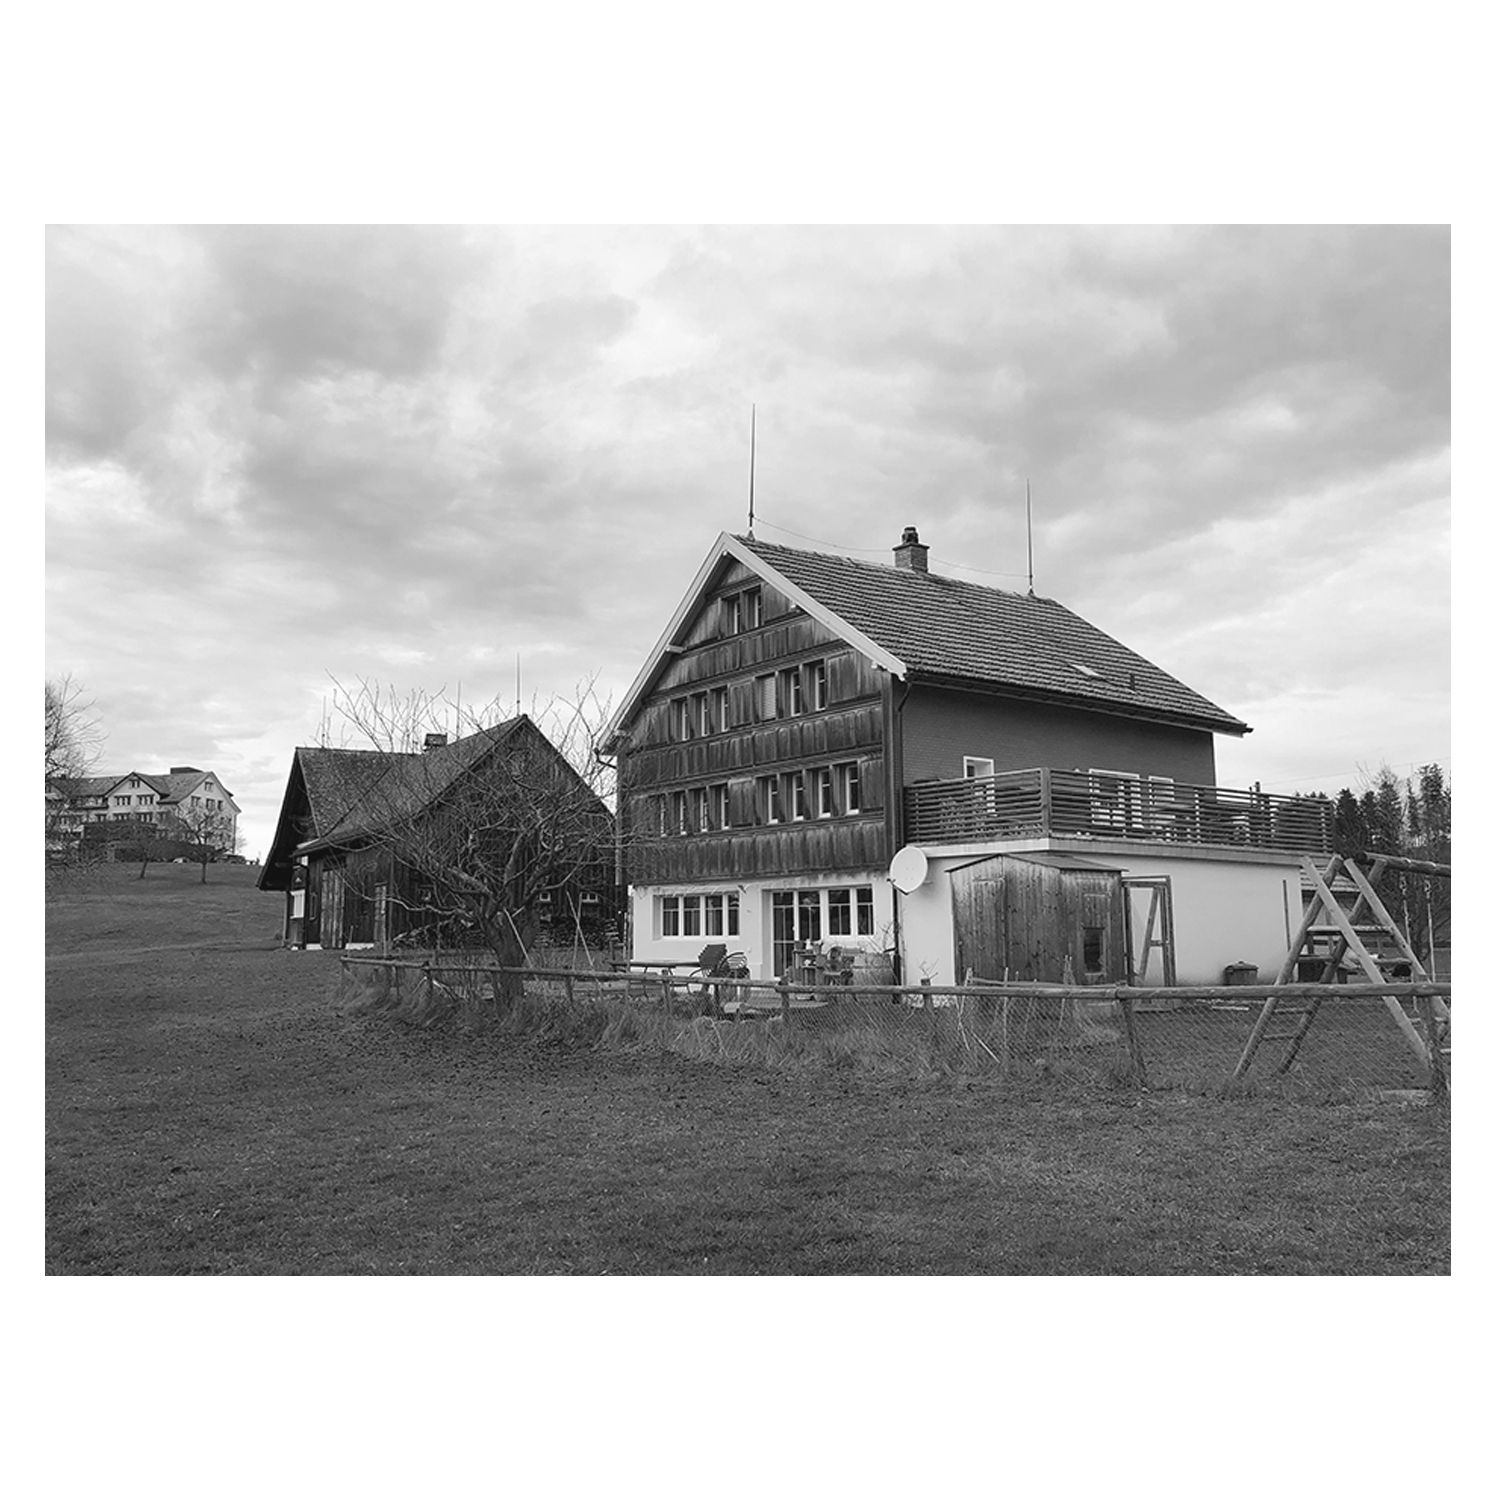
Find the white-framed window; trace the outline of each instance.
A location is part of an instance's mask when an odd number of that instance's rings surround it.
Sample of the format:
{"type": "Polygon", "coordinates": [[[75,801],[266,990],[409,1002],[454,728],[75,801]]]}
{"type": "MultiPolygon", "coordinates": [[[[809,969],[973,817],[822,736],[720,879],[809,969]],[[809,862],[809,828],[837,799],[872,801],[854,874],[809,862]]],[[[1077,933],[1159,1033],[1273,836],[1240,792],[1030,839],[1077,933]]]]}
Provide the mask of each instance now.
{"type": "Polygon", "coordinates": [[[709,712],[711,724],[711,732],[719,733],[727,731],[731,727],[729,709],[729,695],[727,686],[717,686],[710,690],[709,712]]]}
{"type": "Polygon", "coordinates": [[[779,671],[779,699],[780,717],[793,717],[802,715],[805,709],[800,668],[787,668],[779,671]]]}
{"type": "Polygon", "coordinates": [[[696,833],[704,833],[710,830],[708,815],[709,799],[707,789],[699,787],[688,791],[689,813],[691,830],[696,833]]]}
{"type": "Polygon", "coordinates": [[[790,773],[790,802],[793,821],[804,821],[810,818],[806,773],[798,771],[790,773]]]}
{"type": "Polygon", "coordinates": [[[828,705],[828,688],[826,662],[820,660],[809,663],[805,669],[806,687],[806,695],[811,711],[823,711],[828,705]]]}
{"type": "Polygon", "coordinates": [[[761,824],[774,825],[784,822],[780,777],[775,774],[756,778],[756,800],[761,824]]]}
{"type": "Polygon", "coordinates": [[[683,697],[671,700],[668,707],[669,719],[669,736],[673,742],[683,742],[690,738],[690,716],[688,699],[683,697]]]}
{"type": "Polygon", "coordinates": [[[686,794],[682,791],[671,792],[671,831],[673,835],[685,835],[688,828],[686,794]]]}
{"type": "Polygon", "coordinates": [[[992,778],[995,773],[995,761],[989,757],[963,756],[963,777],[967,779],[992,778]]]}
{"type": "Polygon", "coordinates": [[[833,772],[830,767],[821,767],[812,772],[814,781],[814,810],[817,818],[830,818],[835,814],[834,801],[833,772]]]}
{"type": "Polygon", "coordinates": [[[762,592],[759,587],[752,587],[741,595],[742,605],[743,629],[748,630],[759,628],[763,622],[763,603],[762,592]]]}
{"type": "Polygon", "coordinates": [[[839,804],[843,815],[853,815],[861,812],[861,788],[858,762],[853,761],[835,767],[835,771],[839,804]]]}
{"type": "Polygon", "coordinates": [[[131,799],[128,795],[119,795],[112,798],[113,805],[118,807],[130,805],[131,799]]]}
{"type": "Polygon", "coordinates": [[[874,934],[872,887],[808,888],[771,891],[772,944],[772,967],[777,976],[788,970],[796,944],[835,938],[874,934]]]}
{"type": "Polygon", "coordinates": [[[699,938],[703,936],[738,936],[740,931],[739,910],[739,895],[735,892],[711,892],[702,894],[675,894],[659,896],[660,932],[661,937],[699,938]]]}
{"type": "Polygon", "coordinates": [[[727,783],[719,783],[708,788],[710,825],[715,830],[723,830],[729,826],[729,788],[727,783]]]}
{"type": "Polygon", "coordinates": [[[693,737],[709,737],[713,731],[709,714],[709,695],[705,692],[693,694],[690,700],[690,717],[693,737]]]}

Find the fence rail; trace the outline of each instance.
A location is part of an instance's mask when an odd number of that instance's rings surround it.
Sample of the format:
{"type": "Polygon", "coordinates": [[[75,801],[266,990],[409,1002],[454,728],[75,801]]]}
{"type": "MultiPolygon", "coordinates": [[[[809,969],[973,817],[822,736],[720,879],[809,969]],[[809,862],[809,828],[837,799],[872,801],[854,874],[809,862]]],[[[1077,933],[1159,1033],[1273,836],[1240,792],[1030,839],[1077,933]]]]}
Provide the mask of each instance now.
{"type": "Polygon", "coordinates": [[[345,955],[340,962],[345,979],[364,972],[385,995],[433,1003],[446,997],[499,1006],[504,978],[516,979],[526,997],[557,1001],[574,1013],[609,1000],[670,1027],[667,1043],[708,1045],[700,1025],[710,1025],[720,1055],[727,1054],[721,1030],[747,1032],[771,1023],[782,1039],[821,1045],[830,1058],[873,1054],[896,1059],[916,1048],[927,1062],[941,1054],[950,1064],[1015,1073],[1033,1065],[1041,1074],[1096,1072],[1137,1085],[1222,1084],[1239,1072],[1249,1038],[1263,1035],[1264,1000],[1274,998],[1281,1016],[1311,1015],[1290,1052],[1262,1053],[1260,1071],[1289,1073],[1307,1080],[1380,1087],[1446,1087],[1443,1051],[1425,1052],[1409,1036],[1434,1033],[1432,1002],[1441,999],[1448,1047],[1450,983],[1438,981],[1175,986],[1079,985],[1003,982],[956,985],[813,985],[673,973],[542,967],[513,968],[485,962],[345,955]]]}
{"type": "Polygon", "coordinates": [[[1326,798],[1290,796],[1111,773],[1038,768],[967,779],[928,782],[905,788],[905,841],[915,843],[973,842],[1050,835],[1142,840],[1203,846],[1257,847],[1313,854],[1330,853],[1333,805],[1326,798]]]}

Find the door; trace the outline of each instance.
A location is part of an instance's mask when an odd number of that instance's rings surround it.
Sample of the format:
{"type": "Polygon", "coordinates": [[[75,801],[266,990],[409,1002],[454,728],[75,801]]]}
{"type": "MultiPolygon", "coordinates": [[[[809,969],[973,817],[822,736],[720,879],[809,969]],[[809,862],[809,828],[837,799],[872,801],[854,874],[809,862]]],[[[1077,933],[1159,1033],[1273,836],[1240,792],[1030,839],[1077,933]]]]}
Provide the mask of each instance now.
{"type": "Polygon", "coordinates": [[[1009,951],[1008,910],[1005,898],[1005,882],[1001,873],[974,869],[971,877],[961,878],[955,873],[951,881],[953,916],[955,975],[957,983],[965,982],[968,973],[980,980],[999,981],[1012,976],[1009,951]]]}
{"type": "Polygon", "coordinates": [[[796,891],[776,891],[772,893],[772,967],[774,976],[779,977],[792,968],[794,948],[799,944],[822,940],[822,891],[816,888],[796,891]]]}
{"type": "Polygon", "coordinates": [[[344,916],[345,882],[342,867],[327,864],[321,872],[321,910],[320,917],[321,945],[325,948],[342,948],[345,944],[344,916]]]}

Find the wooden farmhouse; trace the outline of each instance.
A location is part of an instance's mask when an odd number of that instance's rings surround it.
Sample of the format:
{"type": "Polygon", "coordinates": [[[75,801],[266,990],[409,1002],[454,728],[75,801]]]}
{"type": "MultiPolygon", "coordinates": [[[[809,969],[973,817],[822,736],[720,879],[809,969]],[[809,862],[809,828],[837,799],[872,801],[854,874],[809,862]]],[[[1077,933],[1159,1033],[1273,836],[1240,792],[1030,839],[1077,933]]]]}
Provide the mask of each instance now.
{"type": "Polygon", "coordinates": [[[689,960],[708,943],[723,942],[757,978],[778,976],[815,949],[868,974],[948,984],[972,976],[1053,981],[1222,982],[1229,964],[1277,968],[1299,916],[1300,854],[1328,851],[1330,803],[1218,786],[1213,737],[1248,733],[1249,726],[1054,601],[932,574],[915,528],[907,528],[891,567],[720,534],[611,722],[607,747],[618,758],[621,840],[628,873],[633,955],[638,960],[689,960]]]}
{"type": "Polygon", "coordinates": [[[592,940],[616,917],[613,815],[527,716],[449,742],[444,734],[428,734],[422,753],[306,747],[295,749],[278,825],[257,887],[285,893],[284,942],[294,948],[343,948],[472,944],[450,898],[439,898],[423,870],[482,844],[486,856],[503,862],[516,838],[527,840],[525,889],[514,893],[526,906],[526,942],[552,928],[568,941],[580,926],[592,940]]]}

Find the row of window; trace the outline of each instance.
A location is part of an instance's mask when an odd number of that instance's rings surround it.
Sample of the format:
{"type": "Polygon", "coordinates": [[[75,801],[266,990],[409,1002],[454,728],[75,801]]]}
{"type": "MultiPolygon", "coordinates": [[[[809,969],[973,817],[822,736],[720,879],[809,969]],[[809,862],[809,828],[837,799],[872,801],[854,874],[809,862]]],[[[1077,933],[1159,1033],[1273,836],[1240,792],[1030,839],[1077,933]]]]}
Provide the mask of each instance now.
{"type": "MultiPolygon", "coordinates": [[[[874,905],[872,885],[775,891],[771,895],[772,942],[784,946],[836,937],[869,936],[874,934],[874,905]]],[[[661,937],[697,938],[718,936],[737,937],[740,933],[740,896],[733,892],[695,894],[675,894],[658,896],[659,928],[661,937]]]]}
{"type": "MultiPolygon", "coordinates": [[[[765,826],[857,815],[863,810],[859,762],[851,762],[756,777],[753,783],[752,825],[765,826]]],[[[734,823],[728,782],[675,791],[656,798],[655,820],[658,836],[679,836],[726,830],[735,825],[751,825],[747,820],[734,823]]]]}
{"type": "MultiPolygon", "coordinates": [[[[797,717],[825,710],[829,704],[827,665],[821,659],[755,676],[752,691],[752,723],[797,717]]],[[[668,706],[669,737],[674,743],[709,737],[746,725],[733,722],[728,687],[722,685],[671,699],[668,706]]]]}
{"type": "Polygon", "coordinates": [[[739,896],[735,892],[696,895],[672,895],[660,897],[660,933],[664,937],[739,936],[739,896]]]}

